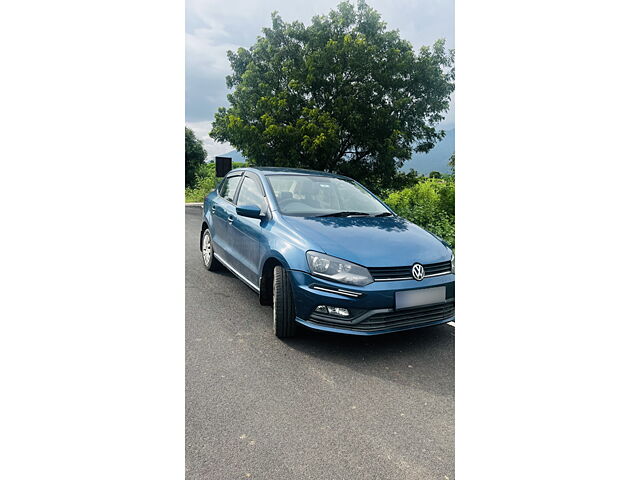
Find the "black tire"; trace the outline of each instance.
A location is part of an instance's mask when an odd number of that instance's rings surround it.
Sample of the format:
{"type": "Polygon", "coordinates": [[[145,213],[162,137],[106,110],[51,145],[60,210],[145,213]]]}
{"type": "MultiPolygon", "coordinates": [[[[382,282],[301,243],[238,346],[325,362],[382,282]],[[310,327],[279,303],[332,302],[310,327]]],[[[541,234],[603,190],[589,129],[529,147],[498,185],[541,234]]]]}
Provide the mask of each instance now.
{"type": "Polygon", "coordinates": [[[203,263],[205,268],[210,271],[219,271],[225,267],[217,260],[213,254],[213,246],[211,240],[211,235],[209,229],[205,229],[201,237],[201,248],[203,263]]]}
{"type": "Polygon", "coordinates": [[[295,336],[297,329],[297,324],[295,321],[295,310],[291,285],[286,271],[280,266],[274,267],[273,284],[273,327],[275,335],[280,338],[286,338],[295,336]]]}

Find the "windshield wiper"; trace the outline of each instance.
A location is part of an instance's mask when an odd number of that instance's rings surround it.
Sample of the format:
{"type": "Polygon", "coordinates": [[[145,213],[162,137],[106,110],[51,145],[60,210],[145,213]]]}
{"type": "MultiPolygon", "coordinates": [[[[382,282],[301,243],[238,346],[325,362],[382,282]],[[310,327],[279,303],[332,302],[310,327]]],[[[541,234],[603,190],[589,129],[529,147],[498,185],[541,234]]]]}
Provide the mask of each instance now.
{"type": "Polygon", "coordinates": [[[383,212],[374,216],[376,217],[380,217],[393,216],[393,214],[389,212],[383,212]]]}
{"type": "Polygon", "coordinates": [[[338,211],[340,212],[335,212],[327,214],[319,215],[317,216],[320,217],[338,217],[359,216],[370,216],[370,214],[365,212],[349,211],[338,211]]]}

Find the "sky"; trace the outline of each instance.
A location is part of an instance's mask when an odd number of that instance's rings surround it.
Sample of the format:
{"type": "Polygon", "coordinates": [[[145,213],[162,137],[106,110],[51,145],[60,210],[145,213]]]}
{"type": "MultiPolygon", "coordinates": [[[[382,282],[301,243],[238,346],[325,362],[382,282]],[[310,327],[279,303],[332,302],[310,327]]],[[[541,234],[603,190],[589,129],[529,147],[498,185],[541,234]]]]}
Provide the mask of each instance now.
{"type": "MultiPolygon", "coordinates": [[[[327,13],[336,7],[340,0],[320,0],[312,1],[278,0],[265,1],[255,0],[186,0],[186,123],[203,142],[210,161],[217,155],[233,150],[232,145],[217,143],[208,136],[214,114],[220,106],[228,106],[226,82],[225,78],[231,71],[226,52],[240,47],[249,48],[254,44],[263,27],[271,25],[271,13],[276,10],[286,23],[296,20],[308,25],[313,16],[327,13]]],[[[436,39],[445,38],[447,48],[454,48],[454,0],[368,0],[368,4],[378,11],[390,29],[398,29],[402,38],[410,41],[416,51],[420,46],[433,44],[436,39]]],[[[452,128],[454,121],[454,101],[442,124],[444,129],[452,128]]]]}

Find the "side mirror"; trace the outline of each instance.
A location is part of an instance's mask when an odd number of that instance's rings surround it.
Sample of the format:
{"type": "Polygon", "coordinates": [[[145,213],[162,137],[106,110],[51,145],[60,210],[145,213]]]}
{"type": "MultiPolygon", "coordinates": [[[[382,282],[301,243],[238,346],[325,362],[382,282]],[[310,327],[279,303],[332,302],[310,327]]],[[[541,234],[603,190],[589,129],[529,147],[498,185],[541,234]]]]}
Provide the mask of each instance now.
{"type": "Polygon", "coordinates": [[[256,218],[258,219],[262,217],[261,210],[258,206],[254,205],[245,205],[243,206],[237,206],[236,211],[237,215],[252,218],[256,218]]]}

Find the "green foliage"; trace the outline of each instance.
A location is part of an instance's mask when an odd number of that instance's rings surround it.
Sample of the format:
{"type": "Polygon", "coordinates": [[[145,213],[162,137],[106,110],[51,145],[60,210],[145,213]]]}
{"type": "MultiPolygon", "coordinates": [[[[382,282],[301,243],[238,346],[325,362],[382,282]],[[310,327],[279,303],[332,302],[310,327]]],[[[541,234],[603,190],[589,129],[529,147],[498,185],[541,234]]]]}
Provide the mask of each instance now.
{"type": "MultiPolygon", "coordinates": [[[[215,161],[207,164],[203,164],[198,167],[193,188],[187,187],[185,190],[185,202],[203,202],[204,197],[213,189],[216,187],[221,178],[217,178],[215,175],[216,172],[215,161]]],[[[238,168],[246,166],[243,162],[232,162],[232,168],[238,168]]]]}
{"type": "Polygon", "coordinates": [[[453,180],[428,178],[411,187],[392,193],[384,200],[396,213],[439,236],[453,247],[455,246],[455,184],[453,180]]]}
{"type": "Polygon", "coordinates": [[[260,166],[283,166],[307,168],[344,174],[362,182],[377,193],[392,185],[408,186],[414,183],[415,177],[399,174],[399,168],[410,158],[413,150],[427,152],[444,136],[444,132],[436,130],[435,125],[442,120],[454,88],[453,51],[445,51],[444,40],[439,40],[431,47],[422,47],[417,54],[409,42],[401,38],[396,30],[389,31],[378,13],[361,0],[356,6],[344,1],[326,16],[315,16],[308,27],[299,22],[285,23],[275,12],[272,17],[272,27],[263,29],[263,36],[248,50],[242,48],[228,54],[233,73],[228,78],[230,108],[219,108],[212,125],[211,137],[221,142],[231,142],[250,162],[260,166]]]}
{"type": "Polygon", "coordinates": [[[442,174],[438,171],[433,171],[429,173],[429,178],[435,178],[437,179],[442,178],[442,174]]]}
{"type": "Polygon", "coordinates": [[[408,172],[404,172],[400,171],[390,179],[389,183],[376,187],[365,183],[362,184],[381,198],[388,196],[391,193],[401,189],[408,188],[417,184],[418,184],[421,179],[425,178],[424,176],[413,169],[408,172]]]}
{"type": "MultiPolygon", "coordinates": [[[[213,162],[203,164],[203,165],[199,166],[196,175],[198,179],[209,177],[215,177],[216,169],[215,161],[211,161],[213,162]]],[[[232,162],[232,169],[243,167],[247,167],[247,164],[240,162],[232,162]]]]}
{"type": "Polygon", "coordinates": [[[204,164],[207,154],[202,145],[202,141],[197,138],[192,130],[185,126],[185,187],[194,187],[196,182],[198,169],[204,164]]]}
{"type": "Polygon", "coordinates": [[[198,180],[194,188],[185,188],[185,202],[203,202],[204,198],[212,189],[216,188],[217,184],[219,180],[215,177],[207,177],[198,180]]]}

